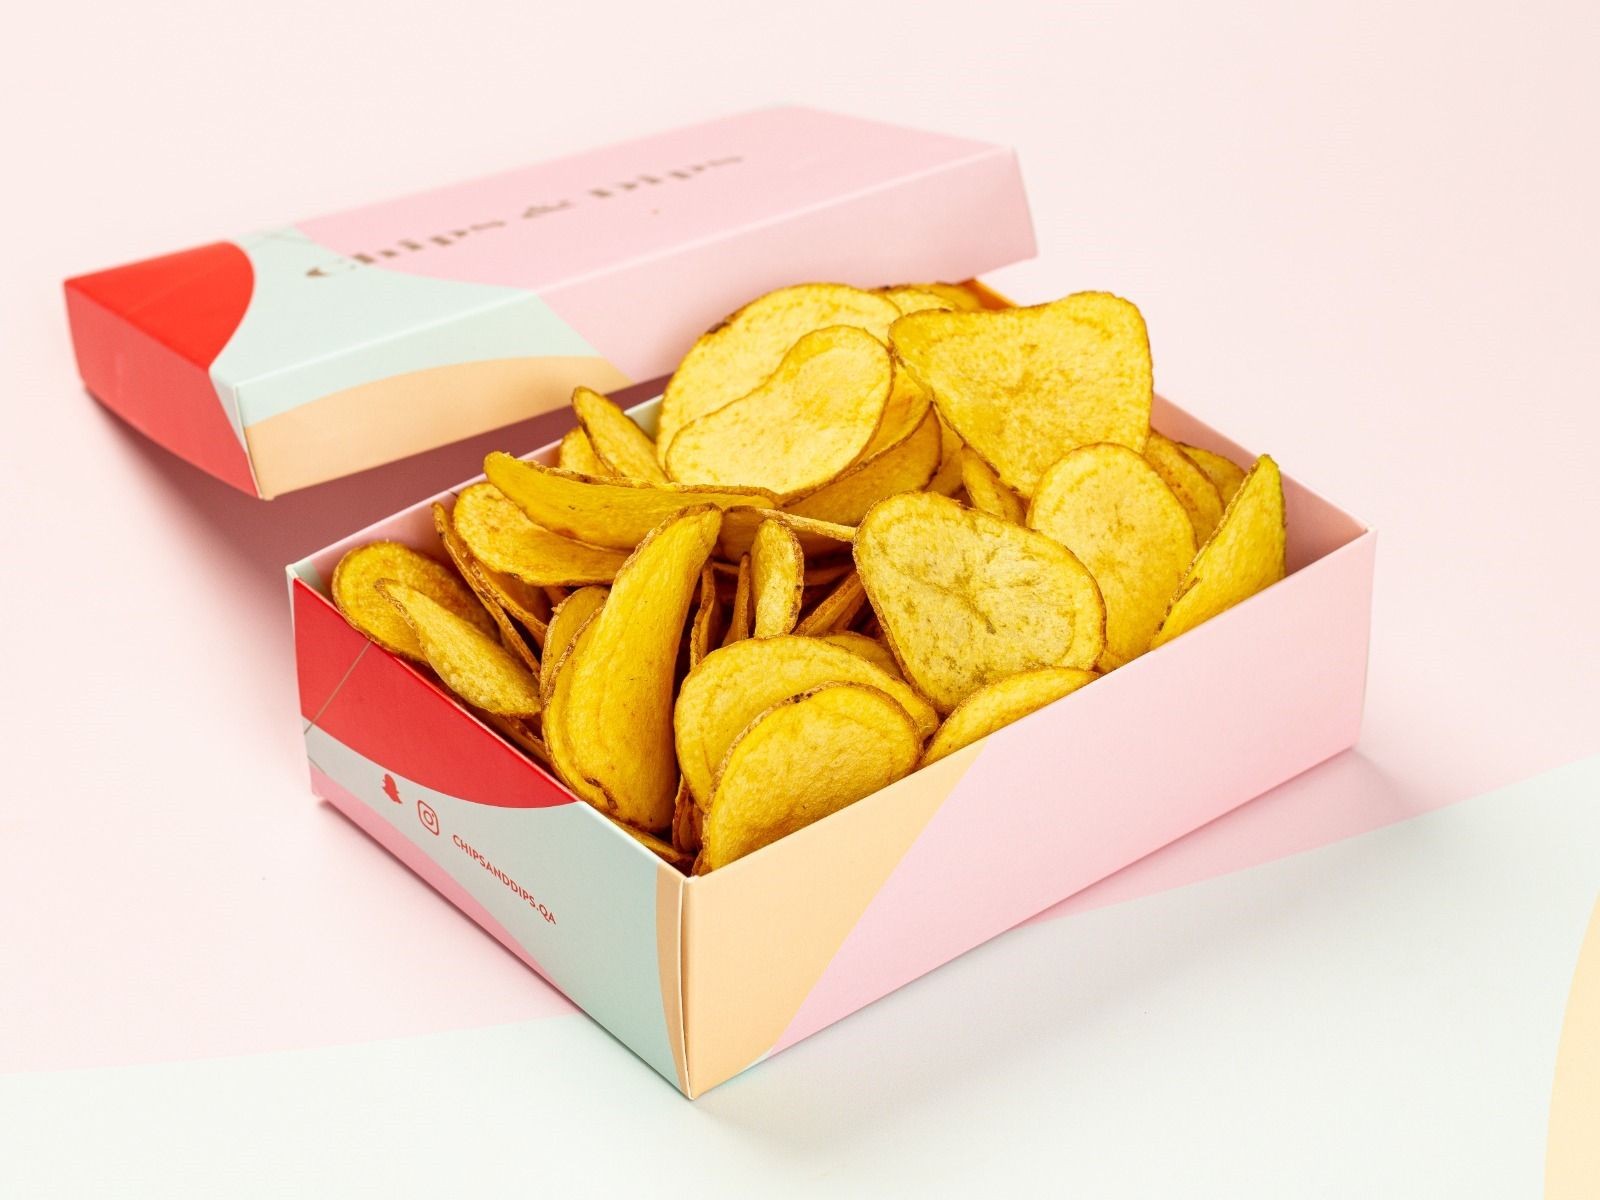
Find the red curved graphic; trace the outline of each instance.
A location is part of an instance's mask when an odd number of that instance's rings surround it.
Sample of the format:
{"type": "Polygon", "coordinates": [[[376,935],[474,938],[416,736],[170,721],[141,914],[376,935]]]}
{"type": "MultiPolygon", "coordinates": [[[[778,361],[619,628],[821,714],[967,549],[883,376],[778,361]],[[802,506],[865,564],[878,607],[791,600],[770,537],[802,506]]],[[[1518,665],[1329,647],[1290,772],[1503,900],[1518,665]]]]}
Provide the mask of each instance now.
{"type": "Polygon", "coordinates": [[[539,808],[575,803],[575,797],[544,774],[537,766],[470,715],[440,686],[417,669],[375,645],[350,626],[328,601],[298,580],[293,585],[293,612],[302,716],[347,747],[394,774],[463,800],[500,807],[539,808]]]}
{"type": "Polygon", "coordinates": [[[238,488],[256,494],[247,454],[227,418],[208,370],[244,318],[253,290],[253,269],[243,249],[224,241],[67,280],[64,288],[80,374],[88,388],[99,400],[153,440],[238,488]]]}

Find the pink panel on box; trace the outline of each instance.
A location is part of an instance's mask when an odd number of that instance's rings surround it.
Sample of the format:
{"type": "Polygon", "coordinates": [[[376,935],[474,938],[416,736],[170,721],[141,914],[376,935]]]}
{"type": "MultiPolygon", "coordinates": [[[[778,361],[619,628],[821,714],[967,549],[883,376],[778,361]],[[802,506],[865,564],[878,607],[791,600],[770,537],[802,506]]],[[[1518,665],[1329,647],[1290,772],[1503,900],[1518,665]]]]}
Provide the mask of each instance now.
{"type": "Polygon", "coordinates": [[[1177,640],[1063,700],[993,735],[854,928],[774,1049],[783,1048],[1165,844],[1354,743],[1365,685],[1368,605],[1374,538],[1368,535],[1207,623],[1202,633],[1177,640]],[[1073,774],[1063,774],[1060,755],[1042,757],[1034,751],[1039,743],[1093,747],[1073,774]],[[1240,729],[1265,730],[1248,761],[1216,750],[1240,743],[1240,729]],[[1246,678],[1250,686],[1230,690],[1229,678],[1246,678]]]}
{"type": "MultiPolygon", "coordinates": [[[[301,231],[341,254],[379,256],[382,268],[458,281],[536,290],[628,265],[630,261],[704,238],[721,238],[758,220],[832,202],[889,178],[927,171],[970,155],[993,154],[994,146],[799,108],[770,108],[633,140],[496,175],[299,223],[301,231]]],[[[627,297],[613,297],[624,308],[627,297]]]]}
{"type": "Polygon", "coordinates": [[[1036,244],[1014,154],[994,145],[796,107],[781,107],[747,113],[298,224],[299,231],[333,251],[383,270],[461,282],[529,289],[625,375],[639,380],[669,370],[697,335],[736,305],[765,290],[811,278],[873,286],[916,278],[962,279],[1032,255],[1036,244]],[[647,300],[653,320],[640,323],[639,304],[647,300]]]}

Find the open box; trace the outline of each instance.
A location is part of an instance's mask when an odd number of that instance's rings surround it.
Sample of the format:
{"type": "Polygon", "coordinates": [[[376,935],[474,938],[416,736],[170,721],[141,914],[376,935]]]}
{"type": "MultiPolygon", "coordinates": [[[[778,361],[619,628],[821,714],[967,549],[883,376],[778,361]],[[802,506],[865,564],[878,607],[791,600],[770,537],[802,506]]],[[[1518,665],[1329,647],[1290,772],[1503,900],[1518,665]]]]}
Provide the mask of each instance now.
{"type": "MultiPolygon", "coordinates": [[[[384,536],[437,553],[428,499],[290,568],[300,695],[313,787],[691,1097],[1347,747],[1356,739],[1363,701],[1374,537],[1360,523],[1286,476],[1289,577],[1086,688],[765,849],[702,878],[685,878],[564,788],[418,669],[366,640],[329,603],[325,583],[345,548],[384,536]]],[[[172,452],[249,493],[267,498],[565,408],[574,385],[639,393],[670,370],[698,333],[751,296],[804,279],[861,284],[970,278],[1031,256],[1035,244],[1016,156],[1004,147],[798,107],[746,113],[67,280],[66,302],[80,374],[98,400],[172,452]]],[[[1167,435],[1246,461],[1253,456],[1160,399],[1153,420],[1167,435]]]]}
{"type": "MultiPolygon", "coordinates": [[[[1287,476],[1288,577],[1205,624],[1079,691],[827,818],[706,876],[684,878],[493,732],[427,674],[351,629],[327,598],[326,581],[347,548],[389,537],[438,554],[429,506],[454,494],[429,498],[289,568],[301,702],[313,787],[691,1098],[1353,744],[1363,711],[1375,535],[1358,521],[1287,476]]],[[[1170,436],[1247,462],[1253,455],[1158,396],[1152,423],[1170,436]]],[[[633,411],[642,426],[653,427],[654,401],[633,411]]],[[[553,445],[529,457],[553,461],[553,445]]]]}

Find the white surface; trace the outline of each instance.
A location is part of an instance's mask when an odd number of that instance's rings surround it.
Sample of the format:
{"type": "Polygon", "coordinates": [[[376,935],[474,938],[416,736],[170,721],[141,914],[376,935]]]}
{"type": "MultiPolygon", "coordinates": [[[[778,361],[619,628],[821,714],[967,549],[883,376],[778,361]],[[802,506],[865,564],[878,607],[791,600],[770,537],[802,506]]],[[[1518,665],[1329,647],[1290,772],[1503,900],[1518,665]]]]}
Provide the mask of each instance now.
{"type": "Polygon", "coordinates": [[[770,1194],[1004,1194],[1036,1190],[1097,1197],[1375,1197],[1503,1200],[1538,1194],[1556,1043],[1579,946],[1600,886],[1600,758],[1330,847],[1182,889],[1014,931],[690,1104],[587,1019],[574,1014],[478,1031],[229,1060],[0,1079],[0,1125],[13,1149],[0,1164],[12,1195],[270,1195],[628,1194],[700,1196],[770,1194]]]}

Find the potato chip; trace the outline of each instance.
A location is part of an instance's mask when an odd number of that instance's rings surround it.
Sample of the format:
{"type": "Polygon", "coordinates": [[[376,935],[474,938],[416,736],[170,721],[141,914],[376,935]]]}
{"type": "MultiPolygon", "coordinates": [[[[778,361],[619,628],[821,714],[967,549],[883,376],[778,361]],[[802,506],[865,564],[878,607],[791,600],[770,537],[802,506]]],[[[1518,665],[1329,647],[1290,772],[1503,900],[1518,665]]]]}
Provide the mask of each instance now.
{"type": "Polygon", "coordinates": [[[1132,450],[1113,444],[1094,444],[1071,451],[1042,477],[1028,513],[1027,525],[1066,546],[1092,574],[1104,600],[1106,615],[1106,644],[1099,661],[1100,670],[1112,670],[1145,652],[1195,554],[1197,545],[1188,513],[1151,464],[1132,450]]]}
{"type": "Polygon", "coordinates": [[[673,690],[679,645],[688,612],[721,524],[721,511],[713,505],[705,505],[674,515],[647,536],[617,575],[606,601],[582,629],[556,673],[543,723],[556,772],[576,793],[599,804],[608,813],[644,830],[661,830],[670,823],[679,773],[673,750],[673,690]]]}
{"type": "Polygon", "coordinates": [[[850,650],[820,638],[792,636],[743,641],[711,653],[682,683],[673,718],[679,766],[691,792],[702,806],[709,801],[716,768],[737,735],[764,710],[789,697],[834,681],[861,684],[885,692],[910,715],[920,741],[932,733],[939,720],[930,704],[903,680],[877,667],[850,650]]]}
{"type": "Polygon", "coordinates": [[[394,605],[375,590],[378,579],[392,579],[422,591],[487,634],[496,628],[493,620],[468,587],[449,567],[398,542],[379,541],[352,549],[343,556],[333,574],[330,591],[337,608],[350,625],[386,649],[419,662],[425,661],[420,642],[394,605]]]}
{"type": "Polygon", "coordinates": [[[378,592],[395,607],[417,638],[426,662],[447,686],[467,703],[501,716],[524,717],[536,715],[542,710],[537,680],[525,666],[488,633],[419,590],[391,579],[382,579],[375,586],[378,592]]]}
{"type": "Polygon", "coordinates": [[[716,573],[709,563],[702,571],[697,611],[690,627],[690,641],[688,665],[691,670],[717,645],[721,629],[721,606],[717,596],[716,573]]]}
{"type": "Polygon", "coordinates": [[[702,848],[694,869],[698,875],[720,868],[895,782],[915,768],[922,741],[905,709],[881,690],[848,683],[835,683],[783,700],[761,714],[732,744],[719,767],[712,797],[702,822],[702,848]]]}
{"type": "Polygon", "coordinates": [[[901,313],[886,297],[851,287],[834,284],[806,284],[772,291],[746,305],[698,340],[678,366],[663,393],[658,421],[658,456],[663,465],[669,446],[683,426],[752,392],[772,375],[791,348],[807,333],[830,326],[858,326],[886,343],[889,326],[901,313]]]}
{"type": "Polygon", "coordinates": [[[944,308],[960,311],[980,311],[986,307],[981,297],[964,285],[960,284],[933,282],[903,285],[903,287],[931,295],[942,301],[944,308]]]}
{"type": "Polygon", "coordinates": [[[760,638],[786,634],[792,630],[799,616],[803,586],[804,558],[798,539],[788,526],[777,520],[767,520],[758,527],[750,558],[751,573],[752,636],[760,638]]]}
{"type": "Polygon", "coordinates": [[[1197,447],[1179,443],[1179,449],[1200,468],[1217,488],[1224,508],[1232,500],[1245,476],[1244,470],[1222,455],[1197,447]]]}
{"type": "Polygon", "coordinates": [[[723,639],[724,647],[751,637],[754,622],[753,601],[752,556],[746,553],[739,561],[736,588],[731,602],[728,626],[723,639]]]}
{"type": "Polygon", "coordinates": [[[687,873],[693,865],[694,853],[681,850],[671,842],[655,835],[638,829],[622,821],[612,818],[613,823],[627,834],[669,865],[687,873]]]}
{"type": "Polygon", "coordinates": [[[701,845],[701,810],[682,779],[674,802],[674,814],[671,834],[674,847],[691,856],[697,854],[701,845]]]}
{"type": "Polygon", "coordinates": [[[927,412],[932,408],[932,398],[908,372],[897,369],[894,373],[889,396],[877,429],[858,459],[859,463],[875,457],[891,446],[898,444],[918,428],[927,412]]]}
{"type": "Polygon", "coordinates": [[[968,448],[962,448],[960,460],[962,482],[972,507],[1014,524],[1023,524],[1026,516],[1026,508],[1020,498],[1004,485],[984,461],[968,448]]]}
{"type": "Polygon", "coordinates": [[[546,601],[552,609],[564,601],[571,593],[573,589],[561,586],[546,586],[539,589],[546,596],[546,601]]]}
{"type": "Polygon", "coordinates": [[[854,569],[852,560],[846,557],[834,561],[808,564],[804,576],[804,586],[808,589],[827,586],[836,582],[854,569]]]}
{"type": "Polygon", "coordinates": [[[558,468],[596,478],[610,478],[613,473],[599,458],[583,427],[579,426],[568,431],[562,438],[558,446],[556,464],[558,468]]]}
{"type": "Polygon", "coordinates": [[[491,569],[535,587],[609,583],[627,556],[622,550],[588,545],[536,525],[492,483],[476,483],[461,491],[451,514],[453,527],[475,559],[491,569]]]}
{"type": "Polygon", "coordinates": [[[1115,442],[1142,451],[1148,434],[1152,387],[1150,356],[1144,322],[1135,306],[1108,293],[1081,293],[1038,307],[979,312],[920,312],[899,319],[890,332],[896,359],[929,391],[947,423],[1019,496],[1030,497],[1042,472],[1074,447],[1095,442],[1115,442]]]}
{"type": "Polygon", "coordinates": [[[898,663],[887,647],[877,639],[858,632],[845,630],[838,632],[820,635],[819,640],[840,646],[896,678],[902,678],[898,663]]]}
{"type": "Polygon", "coordinates": [[[1105,643],[1105,609],[1093,578],[1069,550],[1045,536],[933,494],[908,493],[877,504],[858,529],[853,552],[864,588],[905,676],[944,713],[980,687],[1011,674],[1043,666],[1093,667],[1105,643]]]}
{"type": "Polygon", "coordinates": [[[609,474],[625,479],[654,484],[664,484],[668,481],[657,460],[655,444],[645,432],[610,399],[585,387],[574,389],[572,403],[578,419],[599,462],[603,464],[609,474]]]}
{"type": "Polygon", "coordinates": [[[1286,531],[1281,477],[1275,461],[1265,455],[1258,458],[1223,515],[1215,532],[1200,550],[1178,590],[1151,646],[1160,646],[1285,577],[1286,531]]]}
{"type": "Polygon", "coordinates": [[[841,631],[859,614],[866,602],[866,593],[858,572],[851,572],[840,580],[831,591],[818,602],[795,627],[795,632],[802,635],[814,636],[841,631]]]}
{"type": "Polygon", "coordinates": [[[775,507],[777,497],[758,488],[701,489],[672,484],[653,485],[619,479],[597,480],[522,460],[498,451],[485,458],[485,472],[490,480],[539,527],[593,546],[632,550],[649,532],[670,517],[686,509],[709,503],[724,508],[739,506],[775,507]]]}
{"type": "Polygon", "coordinates": [[[796,534],[806,556],[823,556],[847,549],[856,532],[852,527],[772,508],[730,507],[725,511],[722,534],[719,539],[718,553],[724,560],[735,561],[751,550],[757,528],[765,520],[774,519],[782,521],[796,534]]]}
{"type": "Polygon", "coordinates": [[[1197,545],[1203,544],[1215,529],[1221,516],[1223,505],[1219,490],[1206,473],[1171,440],[1152,430],[1144,451],[1144,457],[1159,474],[1178,499],[1191,520],[1197,545]]]}
{"type": "Polygon", "coordinates": [[[954,709],[937,732],[924,753],[921,765],[928,765],[1067,695],[1098,677],[1093,672],[1067,667],[1052,667],[1022,672],[991,683],[973,693],[954,709]]]}
{"type": "Polygon", "coordinates": [[[491,570],[481,563],[477,563],[483,583],[503,609],[525,627],[539,646],[543,646],[552,605],[544,589],[529,585],[511,576],[491,570]]]}
{"type": "Polygon", "coordinates": [[[550,763],[548,749],[529,724],[523,719],[502,716],[479,709],[478,716],[513,744],[547,767],[550,763]]]}
{"type": "Polygon", "coordinates": [[[536,674],[540,668],[538,656],[527,644],[520,631],[488,584],[488,576],[495,573],[472,558],[469,550],[454,529],[449,512],[440,504],[434,502],[432,509],[435,528],[450,559],[497,626],[501,643],[536,674]]]}
{"type": "Polygon", "coordinates": [[[940,449],[940,429],[937,415],[931,407],[925,408],[922,420],[898,442],[861,461],[818,490],[785,506],[788,513],[853,527],[876,502],[891,495],[919,490],[927,485],[938,465],[940,449]]]}
{"type": "Polygon", "coordinates": [[[960,439],[949,427],[941,415],[940,420],[941,445],[939,465],[925,490],[952,497],[962,488],[963,444],[960,439]]]}
{"type": "Polygon", "coordinates": [[[861,457],[880,426],[893,388],[894,371],[888,350],[876,337],[854,326],[836,326],[808,333],[795,344],[770,377],[748,394],[679,428],[663,458],[668,475],[681,483],[705,486],[755,486],[783,497],[798,497],[832,480],[861,457]]]}
{"type": "Polygon", "coordinates": [[[955,304],[949,299],[923,287],[912,285],[901,285],[894,287],[879,289],[879,293],[894,303],[902,315],[920,311],[935,310],[948,310],[954,308],[967,308],[967,303],[955,304]]]}
{"type": "Polygon", "coordinates": [[[541,694],[547,699],[554,677],[554,670],[569,650],[578,632],[588,620],[605,602],[609,590],[599,586],[589,586],[573,592],[554,609],[550,618],[541,667],[541,694]]]}

